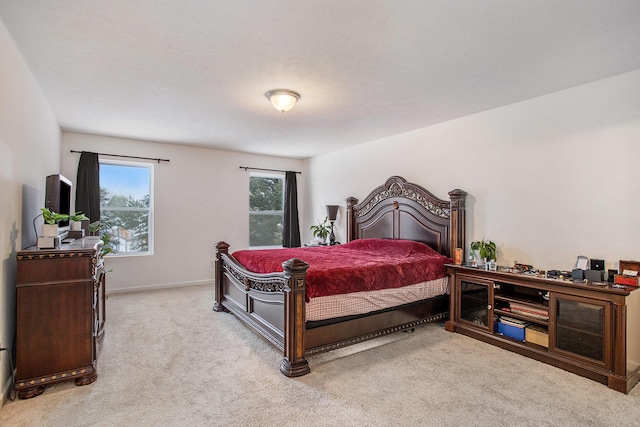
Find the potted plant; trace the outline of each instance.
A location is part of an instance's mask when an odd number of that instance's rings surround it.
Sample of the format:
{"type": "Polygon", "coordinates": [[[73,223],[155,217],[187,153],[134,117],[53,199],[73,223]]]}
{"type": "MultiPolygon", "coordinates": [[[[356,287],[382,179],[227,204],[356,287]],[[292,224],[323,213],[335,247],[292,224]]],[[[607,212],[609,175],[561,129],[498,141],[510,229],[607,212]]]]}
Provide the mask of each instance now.
{"type": "Polygon", "coordinates": [[[486,240],[482,239],[482,240],[471,242],[471,250],[478,254],[480,258],[484,261],[486,267],[491,267],[492,263],[496,261],[497,248],[495,242],[490,240],[486,240]]]}
{"type": "Polygon", "coordinates": [[[108,231],[104,230],[107,226],[106,222],[96,221],[88,225],[88,230],[91,236],[100,236],[100,240],[102,240],[103,244],[100,255],[103,256],[112,253],[116,253],[115,242],[112,242],[112,235],[108,231]]]}
{"type": "Polygon", "coordinates": [[[71,215],[69,215],[69,219],[72,221],[71,226],[71,230],[76,231],[80,231],[82,228],[82,221],[89,221],[89,218],[84,214],[80,211],[78,211],[71,215]]]}
{"type": "Polygon", "coordinates": [[[44,220],[44,223],[41,228],[41,233],[43,237],[58,237],[58,224],[60,221],[68,219],[70,215],[64,214],[56,213],[45,207],[46,208],[41,208],[42,215],[44,220]]]}
{"type": "Polygon", "coordinates": [[[318,223],[317,225],[312,225],[310,228],[314,236],[320,240],[322,244],[326,244],[326,239],[330,232],[331,228],[330,223],[329,225],[328,217],[325,217],[323,221],[318,223]]]}

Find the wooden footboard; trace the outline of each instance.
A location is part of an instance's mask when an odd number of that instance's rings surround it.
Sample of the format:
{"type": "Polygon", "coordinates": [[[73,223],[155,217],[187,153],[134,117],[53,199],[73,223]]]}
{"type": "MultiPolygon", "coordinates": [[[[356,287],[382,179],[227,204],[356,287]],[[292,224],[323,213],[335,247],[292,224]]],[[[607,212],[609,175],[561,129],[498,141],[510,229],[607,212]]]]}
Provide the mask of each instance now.
{"type": "Polygon", "coordinates": [[[280,368],[284,375],[291,377],[304,375],[310,371],[305,355],[305,303],[306,283],[305,278],[308,264],[298,259],[291,259],[283,264],[284,273],[258,274],[247,271],[228,254],[229,244],[220,241],[216,246],[216,274],[214,311],[229,311],[285,353],[280,368]]]}
{"type": "Polygon", "coordinates": [[[308,329],[306,321],[306,282],[305,278],[308,264],[298,259],[292,259],[283,263],[284,272],[280,273],[258,274],[246,270],[228,253],[229,245],[223,241],[216,244],[216,281],[214,311],[229,311],[282,351],[285,355],[279,368],[283,374],[290,377],[301,376],[311,371],[306,356],[332,350],[392,333],[409,329],[424,323],[445,319],[448,314],[449,302],[447,297],[429,299],[395,309],[308,329]]]}

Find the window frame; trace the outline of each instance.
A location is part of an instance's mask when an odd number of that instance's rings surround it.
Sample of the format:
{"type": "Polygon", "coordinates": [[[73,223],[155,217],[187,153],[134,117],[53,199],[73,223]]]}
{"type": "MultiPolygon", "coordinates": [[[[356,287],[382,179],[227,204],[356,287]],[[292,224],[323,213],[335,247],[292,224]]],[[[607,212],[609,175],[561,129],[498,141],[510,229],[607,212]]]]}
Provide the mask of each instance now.
{"type": "MultiPolygon", "coordinates": [[[[154,163],[136,162],[124,160],[104,159],[99,159],[99,164],[101,165],[105,164],[115,166],[120,166],[144,168],[149,170],[149,208],[110,208],[107,210],[118,211],[143,211],[148,210],[148,250],[143,252],[116,252],[107,254],[108,257],[125,257],[150,256],[154,255],[154,199],[154,175],[155,167],[154,163]]],[[[102,204],[100,204],[101,217],[103,208],[102,204]]],[[[102,186],[100,188],[102,192],[102,186]]]]}
{"type": "Polygon", "coordinates": [[[254,215],[274,216],[281,212],[280,217],[284,223],[284,209],[286,193],[285,192],[285,174],[281,173],[257,172],[251,170],[249,177],[249,190],[251,186],[251,178],[270,178],[281,179],[283,192],[282,190],[281,211],[251,211],[251,201],[249,196],[248,216],[249,232],[249,239],[248,243],[250,249],[265,249],[282,248],[282,232],[281,234],[280,245],[252,246],[251,243],[251,216],[254,215]]]}

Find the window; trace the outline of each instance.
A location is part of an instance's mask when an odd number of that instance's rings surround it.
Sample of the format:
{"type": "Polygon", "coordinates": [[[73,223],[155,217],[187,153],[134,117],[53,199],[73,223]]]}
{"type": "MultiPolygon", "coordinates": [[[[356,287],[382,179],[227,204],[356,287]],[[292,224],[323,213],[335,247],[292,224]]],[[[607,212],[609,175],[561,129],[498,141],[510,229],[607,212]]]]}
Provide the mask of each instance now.
{"type": "Polygon", "coordinates": [[[101,221],[106,225],[102,232],[107,232],[111,238],[110,243],[117,254],[151,254],[153,249],[153,230],[152,226],[153,210],[153,164],[149,164],[106,160],[100,160],[100,207],[101,221]]]}
{"type": "Polygon", "coordinates": [[[283,217],[284,213],[284,175],[262,174],[252,174],[250,177],[250,204],[249,221],[250,241],[249,243],[251,247],[282,246],[283,217]]]}

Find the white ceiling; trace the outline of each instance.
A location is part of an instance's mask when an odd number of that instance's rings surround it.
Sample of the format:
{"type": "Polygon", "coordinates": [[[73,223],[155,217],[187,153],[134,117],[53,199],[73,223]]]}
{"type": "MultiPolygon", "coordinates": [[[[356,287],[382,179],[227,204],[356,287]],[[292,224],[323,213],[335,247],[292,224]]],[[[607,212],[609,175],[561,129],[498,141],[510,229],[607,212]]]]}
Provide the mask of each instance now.
{"type": "Polygon", "coordinates": [[[266,1],[244,0],[0,0],[0,16],[18,45],[63,129],[115,136],[299,158],[304,158],[411,130],[605,78],[640,68],[640,0],[280,0],[266,1]],[[289,88],[302,94],[294,110],[280,114],[268,102],[263,93],[274,88],[289,88]]]}

